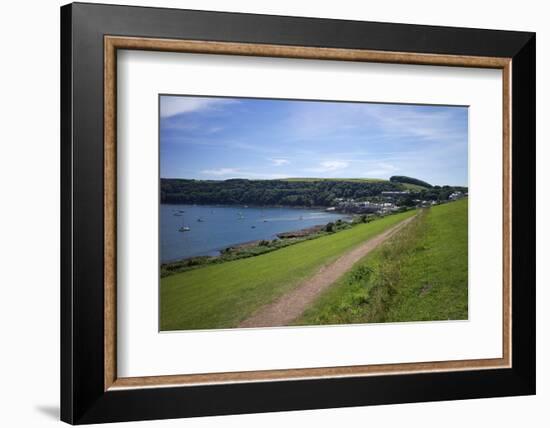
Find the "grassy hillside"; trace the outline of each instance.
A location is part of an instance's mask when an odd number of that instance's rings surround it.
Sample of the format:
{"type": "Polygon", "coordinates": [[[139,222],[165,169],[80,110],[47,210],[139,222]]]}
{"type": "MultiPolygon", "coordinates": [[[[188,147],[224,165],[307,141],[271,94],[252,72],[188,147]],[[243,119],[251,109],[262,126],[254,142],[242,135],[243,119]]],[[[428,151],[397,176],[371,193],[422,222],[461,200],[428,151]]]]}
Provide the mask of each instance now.
{"type": "Polygon", "coordinates": [[[355,265],[353,269],[318,299],[295,324],[328,324],[460,319],[468,319],[468,199],[463,199],[459,201],[434,207],[425,211],[399,234],[355,265]]]}
{"type": "Polygon", "coordinates": [[[291,178],[281,179],[281,181],[294,182],[328,182],[332,181],[337,182],[351,182],[360,183],[362,182],[367,183],[388,182],[390,181],[382,179],[374,178],[317,178],[309,177],[311,178],[305,177],[302,178],[298,177],[291,178]]]}
{"type": "Polygon", "coordinates": [[[393,177],[389,180],[373,178],[331,178],[299,177],[293,178],[266,180],[252,180],[239,178],[222,180],[171,179],[161,177],[160,186],[161,203],[174,204],[214,204],[237,205],[272,206],[327,207],[337,204],[339,198],[361,201],[382,196],[382,192],[410,190],[411,194],[393,198],[392,202],[401,205],[413,206],[413,199],[447,201],[450,194],[456,191],[467,192],[467,188],[458,186],[432,186],[428,183],[409,177],[393,177]]]}
{"type": "Polygon", "coordinates": [[[222,328],[234,327],[261,306],[270,302],[295,287],[298,283],[316,272],[320,266],[333,260],[360,243],[380,233],[406,218],[414,215],[414,210],[403,213],[389,216],[330,235],[296,244],[273,252],[250,258],[237,260],[215,265],[211,265],[166,277],[161,279],[161,330],[176,330],[222,328]]]}
{"type": "Polygon", "coordinates": [[[356,199],[372,197],[379,195],[384,191],[395,191],[402,190],[403,186],[399,183],[393,183],[386,180],[364,179],[327,179],[305,178],[278,180],[264,180],[230,179],[221,181],[209,180],[171,179],[161,178],[161,203],[199,204],[214,204],[276,206],[299,206],[303,207],[320,206],[331,206],[336,198],[356,199]]]}
{"type": "MultiPolygon", "coordinates": [[[[296,182],[340,182],[363,183],[390,183],[389,180],[374,178],[311,178],[305,177],[303,178],[291,178],[281,179],[281,181],[296,182]]],[[[392,182],[398,185],[400,190],[410,190],[414,192],[420,192],[424,190],[428,190],[430,187],[418,184],[403,182],[398,182],[392,182]]]]}
{"type": "Polygon", "coordinates": [[[416,185],[422,188],[431,188],[432,186],[431,184],[427,182],[413,177],[403,176],[391,176],[389,180],[391,182],[395,182],[405,184],[409,184],[416,185]]]}
{"type": "Polygon", "coordinates": [[[410,190],[415,192],[419,192],[423,190],[427,190],[428,189],[427,187],[416,184],[408,183],[400,183],[406,190],[410,190]]]}

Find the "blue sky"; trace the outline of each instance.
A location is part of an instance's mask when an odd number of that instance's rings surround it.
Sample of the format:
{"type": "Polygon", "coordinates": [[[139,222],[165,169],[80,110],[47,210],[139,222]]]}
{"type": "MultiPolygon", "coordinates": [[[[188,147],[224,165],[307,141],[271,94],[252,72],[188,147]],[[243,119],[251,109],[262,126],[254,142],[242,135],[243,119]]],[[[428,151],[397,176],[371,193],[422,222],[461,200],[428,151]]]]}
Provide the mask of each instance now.
{"type": "Polygon", "coordinates": [[[353,178],[388,178],[393,175],[407,175],[435,184],[468,185],[468,108],[461,107],[312,101],[178,96],[163,96],[160,101],[160,159],[161,177],[225,180],[231,178],[270,179],[294,177],[353,178]]]}

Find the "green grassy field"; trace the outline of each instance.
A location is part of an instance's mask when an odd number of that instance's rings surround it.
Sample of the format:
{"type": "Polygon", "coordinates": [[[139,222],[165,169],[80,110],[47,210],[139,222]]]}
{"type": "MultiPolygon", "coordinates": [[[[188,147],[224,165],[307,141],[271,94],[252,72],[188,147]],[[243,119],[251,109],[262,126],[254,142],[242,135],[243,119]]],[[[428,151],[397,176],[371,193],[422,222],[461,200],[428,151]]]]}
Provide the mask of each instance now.
{"type": "MultiPolygon", "coordinates": [[[[292,178],[280,179],[280,181],[299,182],[309,182],[328,181],[351,182],[355,182],[359,183],[363,182],[368,183],[385,182],[389,182],[389,180],[380,179],[376,178],[338,178],[334,179],[330,178],[312,178],[304,177],[302,178],[292,178]]],[[[393,184],[402,185],[404,189],[418,192],[427,189],[427,187],[415,184],[407,183],[397,183],[397,182],[393,184]]]]}
{"type": "Polygon", "coordinates": [[[380,182],[388,182],[388,180],[381,179],[375,178],[311,178],[305,177],[301,178],[293,178],[277,179],[281,181],[298,182],[313,182],[326,181],[349,182],[365,182],[369,183],[380,182]]]}
{"type": "Polygon", "coordinates": [[[440,205],[426,210],[398,234],[355,265],[353,269],[322,295],[294,324],[307,325],[380,322],[394,322],[427,320],[468,319],[468,199],[463,199],[456,202],[440,205]]]}
{"type": "Polygon", "coordinates": [[[329,235],[303,242],[262,255],[203,267],[161,278],[161,299],[160,318],[161,330],[174,330],[228,328],[236,326],[261,306],[270,302],[292,289],[303,280],[317,271],[320,266],[333,260],[362,242],[380,233],[399,222],[415,214],[415,210],[389,216],[329,235]]]}
{"type": "Polygon", "coordinates": [[[398,183],[402,185],[403,185],[405,189],[417,192],[419,191],[426,190],[429,188],[420,185],[409,183],[398,183]]]}
{"type": "MultiPolygon", "coordinates": [[[[277,179],[281,181],[298,182],[311,182],[328,181],[351,182],[363,182],[368,183],[385,182],[389,182],[389,180],[374,178],[325,178],[303,177],[296,177],[298,178],[293,178],[277,179]]],[[[394,183],[401,185],[406,189],[414,191],[420,191],[425,190],[428,188],[423,186],[415,184],[407,183],[398,183],[394,183]]]]}

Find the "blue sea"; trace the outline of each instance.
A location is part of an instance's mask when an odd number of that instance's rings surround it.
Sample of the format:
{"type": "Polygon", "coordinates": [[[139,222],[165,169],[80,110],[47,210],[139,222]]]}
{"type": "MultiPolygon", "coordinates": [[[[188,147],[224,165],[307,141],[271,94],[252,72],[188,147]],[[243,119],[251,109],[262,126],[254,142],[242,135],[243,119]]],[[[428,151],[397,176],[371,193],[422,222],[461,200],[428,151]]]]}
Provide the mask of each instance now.
{"type": "Polygon", "coordinates": [[[347,218],[347,215],[319,210],[287,207],[273,207],[269,208],[237,206],[191,205],[160,204],[160,254],[161,262],[169,262],[196,256],[211,255],[218,255],[221,250],[230,246],[251,241],[266,239],[274,239],[278,233],[292,231],[323,224],[347,218]],[[189,231],[178,231],[183,227],[189,227],[189,231]]]}

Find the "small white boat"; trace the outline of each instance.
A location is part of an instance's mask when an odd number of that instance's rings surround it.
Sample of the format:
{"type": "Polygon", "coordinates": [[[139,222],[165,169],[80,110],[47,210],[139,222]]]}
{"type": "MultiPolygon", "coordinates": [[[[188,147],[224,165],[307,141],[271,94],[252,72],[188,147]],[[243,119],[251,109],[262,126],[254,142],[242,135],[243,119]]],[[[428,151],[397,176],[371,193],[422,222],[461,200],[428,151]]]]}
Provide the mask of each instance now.
{"type": "Polygon", "coordinates": [[[179,228],[179,232],[184,232],[192,230],[189,228],[191,227],[185,226],[183,226],[179,228]]]}

